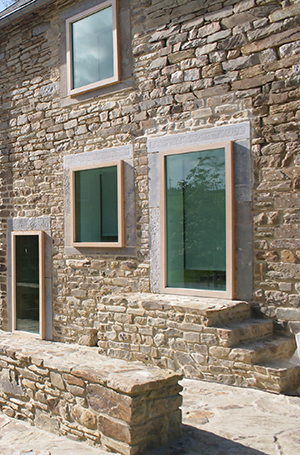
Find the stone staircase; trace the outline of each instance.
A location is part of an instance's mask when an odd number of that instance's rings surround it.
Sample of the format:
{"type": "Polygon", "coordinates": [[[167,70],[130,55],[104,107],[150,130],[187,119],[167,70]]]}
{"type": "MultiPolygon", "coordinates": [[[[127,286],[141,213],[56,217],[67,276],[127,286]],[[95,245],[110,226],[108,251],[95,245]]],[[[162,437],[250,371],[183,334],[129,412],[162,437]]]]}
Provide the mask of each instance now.
{"type": "MultiPolygon", "coordinates": [[[[289,362],[296,348],[296,345],[294,336],[286,332],[275,330],[273,321],[266,318],[253,318],[251,312],[251,306],[247,304],[247,310],[243,312],[237,311],[235,317],[231,311],[231,319],[215,326],[217,330],[219,341],[219,345],[230,348],[228,359],[234,363],[231,369],[232,374],[236,376],[237,382],[239,382],[238,377],[241,376],[247,380],[247,385],[258,388],[277,393],[298,394],[297,390],[300,386],[300,366],[295,366],[289,362]]],[[[225,313],[221,319],[226,318],[225,313]]]]}
{"type": "Polygon", "coordinates": [[[296,348],[294,336],[282,331],[277,331],[274,322],[257,313],[249,303],[243,301],[161,294],[139,293],[104,296],[99,303],[99,313],[96,317],[105,322],[98,325],[98,340],[99,352],[108,356],[132,360],[138,360],[182,373],[187,377],[220,382],[245,387],[254,387],[275,393],[298,394],[297,389],[300,393],[300,366],[295,366],[289,362],[296,348]]]}

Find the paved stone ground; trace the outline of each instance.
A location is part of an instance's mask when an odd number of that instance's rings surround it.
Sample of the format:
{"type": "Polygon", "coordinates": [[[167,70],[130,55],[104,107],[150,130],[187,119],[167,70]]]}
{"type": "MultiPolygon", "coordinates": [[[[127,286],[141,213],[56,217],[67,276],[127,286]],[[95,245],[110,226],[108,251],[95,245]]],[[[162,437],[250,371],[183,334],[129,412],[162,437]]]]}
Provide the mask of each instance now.
{"type": "MultiPolygon", "coordinates": [[[[286,455],[293,455],[300,454],[300,398],[280,395],[275,395],[257,390],[237,388],[221,384],[210,383],[194,380],[184,379],[182,383],[183,387],[183,434],[182,439],[166,447],[153,451],[150,455],[286,455]]],[[[41,431],[23,422],[0,415],[0,455],[109,455],[107,452],[70,439],[41,431]]]]}

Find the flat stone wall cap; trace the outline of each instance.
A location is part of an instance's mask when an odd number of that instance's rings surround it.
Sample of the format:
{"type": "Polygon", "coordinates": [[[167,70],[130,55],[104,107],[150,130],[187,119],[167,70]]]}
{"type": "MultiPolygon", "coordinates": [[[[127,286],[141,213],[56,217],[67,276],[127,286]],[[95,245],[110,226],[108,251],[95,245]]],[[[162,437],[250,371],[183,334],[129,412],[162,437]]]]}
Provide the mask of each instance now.
{"type": "Polygon", "coordinates": [[[170,385],[175,384],[182,379],[182,375],[173,372],[168,370],[163,370],[157,367],[143,365],[138,362],[136,366],[126,362],[122,361],[125,364],[120,368],[116,368],[114,361],[118,364],[118,359],[109,359],[111,363],[110,367],[108,366],[99,368],[74,368],[70,371],[73,375],[81,378],[110,388],[116,391],[131,394],[157,389],[166,385],[170,385]]]}
{"type": "Polygon", "coordinates": [[[119,373],[115,373],[107,380],[107,386],[113,389],[113,390],[125,393],[130,394],[154,390],[166,385],[170,385],[177,382],[182,379],[182,375],[176,374],[170,371],[157,369],[153,367],[141,370],[121,371],[119,373]]]}

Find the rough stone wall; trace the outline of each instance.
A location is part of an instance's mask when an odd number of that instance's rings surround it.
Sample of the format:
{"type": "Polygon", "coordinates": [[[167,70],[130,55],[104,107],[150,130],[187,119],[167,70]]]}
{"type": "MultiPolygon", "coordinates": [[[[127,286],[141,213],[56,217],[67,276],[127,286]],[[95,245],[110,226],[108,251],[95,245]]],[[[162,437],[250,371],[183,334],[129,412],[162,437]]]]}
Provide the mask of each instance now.
{"type": "Polygon", "coordinates": [[[261,305],[264,312],[283,321],[300,321],[299,254],[299,92],[300,75],[299,66],[300,38],[299,21],[300,3],[253,0],[215,2],[194,0],[129,0],[120,0],[121,9],[127,2],[131,9],[133,68],[134,84],[125,90],[114,91],[113,86],[111,93],[69,102],[60,97],[61,75],[60,47],[61,27],[60,12],[75,2],[56,2],[57,8],[47,7],[3,28],[0,35],[0,86],[1,108],[0,136],[1,168],[1,239],[2,243],[0,277],[2,328],[8,328],[6,252],[7,218],[50,216],[53,245],[53,292],[54,338],[69,341],[77,339],[83,327],[93,329],[90,314],[97,312],[97,299],[103,294],[121,292],[149,291],[149,236],[146,138],[150,135],[181,132],[250,120],[252,128],[252,164],[254,172],[253,196],[254,276],[254,300],[261,305]],[[63,156],[128,144],[133,144],[136,206],[136,255],[128,256],[112,254],[67,254],[64,249],[63,156]]]}

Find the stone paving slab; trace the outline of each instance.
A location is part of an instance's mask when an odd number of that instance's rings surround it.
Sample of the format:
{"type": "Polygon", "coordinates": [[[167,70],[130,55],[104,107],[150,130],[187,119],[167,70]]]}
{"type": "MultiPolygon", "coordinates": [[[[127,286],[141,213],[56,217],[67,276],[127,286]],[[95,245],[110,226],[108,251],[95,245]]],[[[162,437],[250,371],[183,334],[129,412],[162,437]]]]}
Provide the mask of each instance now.
{"type": "Polygon", "coordinates": [[[108,455],[108,451],[104,451],[97,448],[88,446],[86,443],[74,441],[72,439],[50,433],[40,430],[26,422],[15,420],[0,413],[0,454],[3,455],[108,455]]]}
{"type": "MultiPolygon", "coordinates": [[[[276,395],[263,391],[234,387],[221,384],[204,382],[197,380],[184,379],[181,383],[183,387],[183,437],[170,445],[149,453],[149,455],[295,455],[300,453],[300,398],[281,395],[276,395]]],[[[0,455],[108,455],[109,453],[86,444],[39,430],[23,422],[0,415],[0,455]]]]}

